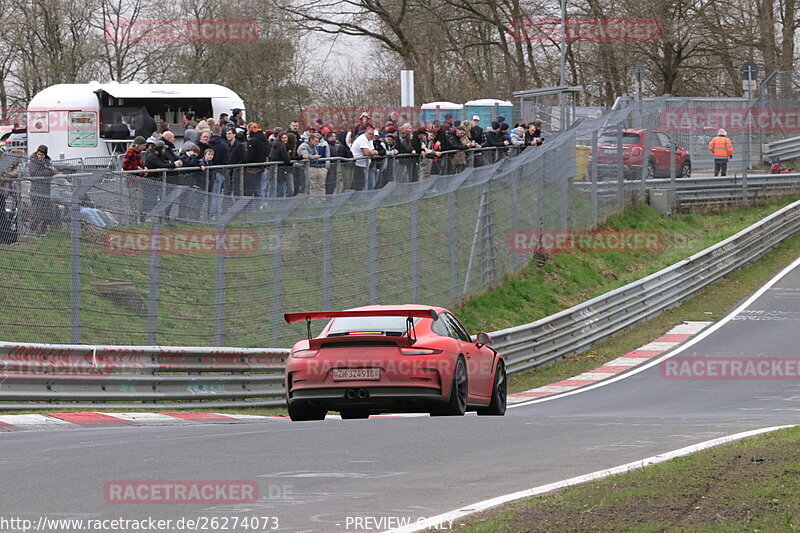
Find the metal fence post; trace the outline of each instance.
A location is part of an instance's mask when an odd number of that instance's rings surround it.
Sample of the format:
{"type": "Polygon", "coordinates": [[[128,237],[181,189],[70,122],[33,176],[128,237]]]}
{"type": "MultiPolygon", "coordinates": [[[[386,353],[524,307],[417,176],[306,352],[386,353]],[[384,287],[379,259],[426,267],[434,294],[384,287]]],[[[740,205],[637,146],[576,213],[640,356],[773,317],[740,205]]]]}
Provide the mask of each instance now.
{"type": "MultiPolygon", "coordinates": [[[[648,131],[646,134],[644,149],[642,156],[642,167],[640,176],[639,199],[640,202],[644,202],[646,183],[649,171],[650,161],[650,153],[652,145],[651,137],[652,133],[648,131]]],[[[655,179],[655,171],[653,177],[655,179]]]]}
{"type": "Polygon", "coordinates": [[[327,311],[331,309],[332,299],[332,236],[331,217],[327,213],[323,220],[323,298],[322,307],[323,311],[327,311]]]}
{"type": "MultiPolygon", "coordinates": [[[[511,180],[511,229],[512,233],[516,232],[519,228],[518,204],[519,200],[519,183],[520,179],[523,175],[525,168],[523,164],[517,173],[514,174],[511,180]]],[[[515,269],[519,268],[524,265],[523,259],[521,254],[514,254],[513,264],[515,269]]]]}
{"type": "Polygon", "coordinates": [[[416,198],[410,205],[411,213],[411,303],[417,303],[419,299],[419,241],[418,212],[418,201],[416,198]]]}
{"type": "MultiPolygon", "coordinates": [[[[214,338],[215,346],[222,346],[224,341],[224,332],[226,280],[226,254],[217,250],[216,265],[216,287],[215,310],[215,325],[214,338]]],[[[218,231],[225,237],[227,227],[231,220],[249,204],[252,199],[251,197],[241,197],[218,219],[218,231]]]]}
{"type": "Polygon", "coordinates": [[[617,176],[618,188],[617,195],[618,209],[623,210],[625,206],[624,203],[624,182],[625,178],[623,153],[622,138],[623,123],[621,122],[617,124],[616,138],[617,136],[617,176]]]}
{"type": "Polygon", "coordinates": [[[455,191],[451,191],[448,195],[448,234],[450,258],[450,291],[453,305],[459,300],[458,288],[458,271],[457,212],[456,195],[455,191]]]}
{"type": "Polygon", "coordinates": [[[151,237],[150,246],[151,248],[149,266],[149,284],[148,307],[148,316],[147,341],[150,346],[156,345],[157,318],[158,312],[158,289],[159,267],[158,241],[160,229],[160,216],[154,214],[151,220],[151,237]]]}
{"type": "Polygon", "coordinates": [[[282,220],[277,220],[274,226],[274,230],[275,234],[274,238],[273,265],[273,288],[272,301],[273,321],[272,338],[267,341],[274,345],[279,345],[281,338],[282,317],[281,311],[282,271],[282,220]]]}
{"type": "Polygon", "coordinates": [[[81,273],[80,244],[80,199],[77,194],[73,194],[70,206],[70,229],[71,251],[70,255],[71,287],[71,342],[74,344],[80,343],[80,295],[81,273]]]}
{"type": "Polygon", "coordinates": [[[677,153],[677,144],[668,136],[669,140],[668,147],[669,152],[670,168],[670,188],[675,195],[676,185],[676,174],[675,161],[677,153]]]}
{"type": "Polygon", "coordinates": [[[370,210],[369,217],[369,249],[368,253],[369,269],[369,298],[370,304],[374,305],[378,303],[378,239],[377,216],[377,211],[374,207],[370,210]]]}
{"type": "MultiPolygon", "coordinates": [[[[216,258],[215,304],[214,345],[218,347],[223,345],[224,329],[225,280],[226,264],[226,254],[217,249],[216,258]]],[[[226,223],[222,220],[218,226],[218,230],[223,236],[225,235],[226,223]]]]}
{"type": "Polygon", "coordinates": [[[596,228],[598,223],[598,161],[599,155],[598,136],[598,132],[595,128],[592,133],[592,157],[590,169],[591,179],[591,220],[592,228],[596,228]]]}
{"type": "MultiPolygon", "coordinates": [[[[559,165],[561,172],[557,173],[550,169],[550,174],[561,174],[561,179],[557,180],[560,187],[560,198],[561,202],[560,211],[560,230],[567,230],[569,225],[569,199],[570,181],[571,179],[570,172],[565,172],[563,166],[563,160],[559,161],[559,165]]],[[[545,155],[550,159],[551,153],[549,150],[545,155]]],[[[574,141],[572,144],[572,149],[574,149],[574,141]]],[[[574,161],[574,153],[571,160],[574,161]]]]}

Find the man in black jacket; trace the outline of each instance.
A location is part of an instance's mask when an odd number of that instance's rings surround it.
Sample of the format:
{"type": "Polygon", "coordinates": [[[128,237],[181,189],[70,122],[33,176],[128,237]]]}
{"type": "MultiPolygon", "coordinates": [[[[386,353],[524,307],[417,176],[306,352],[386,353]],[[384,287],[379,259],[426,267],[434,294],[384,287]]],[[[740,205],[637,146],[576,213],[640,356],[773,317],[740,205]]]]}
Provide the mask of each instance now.
{"type": "MultiPolygon", "coordinates": [[[[258,123],[251,123],[248,129],[248,139],[246,147],[246,152],[245,163],[266,163],[270,148],[269,143],[258,123]]],[[[247,167],[245,171],[245,178],[244,191],[246,196],[266,196],[269,177],[266,175],[264,167],[247,167]]]]}
{"type": "Polygon", "coordinates": [[[472,125],[470,131],[471,136],[472,140],[478,144],[478,145],[483,146],[485,142],[485,136],[483,128],[479,126],[480,118],[479,114],[472,117],[472,125]]]}
{"type": "MultiPolygon", "coordinates": [[[[180,160],[176,161],[171,161],[165,156],[166,145],[163,140],[158,140],[147,150],[142,153],[143,157],[143,163],[146,169],[170,169],[181,167],[183,163],[180,160]]],[[[149,180],[142,183],[143,191],[141,212],[144,216],[148,216],[158,202],[160,193],[162,188],[160,182],[163,178],[160,174],[151,172],[147,174],[149,180]]]]}
{"type": "MultiPolygon", "coordinates": [[[[237,140],[237,133],[235,128],[229,127],[225,132],[228,145],[228,165],[237,165],[245,163],[246,159],[246,152],[245,145],[237,140]]],[[[243,178],[243,173],[241,168],[230,168],[228,174],[228,181],[225,186],[225,192],[234,195],[239,194],[243,189],[243,181],[240,183],[243,178]]]]}
{"type": "Polygon", "coordinates": [[[153,135],[157,128],[155,121],[150,115],[146,108],[143,105],[140,109],[139,114],[135,117],[133,122],[135,130],[134,136],[141,136],[146,139],[153,135]]]}

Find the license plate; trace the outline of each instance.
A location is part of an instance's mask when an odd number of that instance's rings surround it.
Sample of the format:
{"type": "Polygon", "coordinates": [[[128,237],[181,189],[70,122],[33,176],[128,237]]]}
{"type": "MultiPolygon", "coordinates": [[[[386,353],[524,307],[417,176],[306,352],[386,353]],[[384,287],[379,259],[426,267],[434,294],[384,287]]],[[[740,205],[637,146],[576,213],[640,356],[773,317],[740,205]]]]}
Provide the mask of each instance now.
{"type": "Polygon", "coordinates": [[[380,368],[352,368],[350,369],[333,369],[333,381],[349,381],[372,380],[380,380],[380,368]]]}

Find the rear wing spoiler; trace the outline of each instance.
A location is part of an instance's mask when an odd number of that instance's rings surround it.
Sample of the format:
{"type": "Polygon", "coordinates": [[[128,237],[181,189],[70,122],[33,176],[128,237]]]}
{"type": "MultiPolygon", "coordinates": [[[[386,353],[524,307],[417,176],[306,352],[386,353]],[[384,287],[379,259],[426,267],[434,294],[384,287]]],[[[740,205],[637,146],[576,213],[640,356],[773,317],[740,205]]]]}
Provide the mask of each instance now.
{"type": "MultiPolygon", "coordinates": [[[[289,313],[283,315],[287,323],[292,323],[305,321],[307,325],[307,333],[310,344],[312,340],[310,321],[318,319],[325,319],[359,317],[392,316],[405,317],[409,320],[409,334],[413,329],[413,325],[412,318],[430,318],[434,320],[438,319],[438,313],[432,309],[404,309],[400,308],[392,309],[387,309],[354,310],[344,311],[309,312],[289,313]]],[[[393,337],[391,341],[398,343],[397,337],[393,337]]],[[[378,339],[372,336],[369,340],[378,340],[378,339]]],[[[413,343],[414,339],[405,342],[413,343]]],[[[363,336],[361,340],[368,340],[364,338],[363,336]]],[[[385,339],[382,335],[380,338],[385,339]]]]}
{"type": "Polygon", "coordinates": [[[401,347],[411,347],[417,339],[406,336],[396,337],[398,336],[370,335],[351,335],[349,336],[343,336],[320,338],[312,338],[308,340],[310,349],[318,349],[324,346],[335,346],[338,344],[362,343],[368,346],[371,343],[391,343],[401,347]]]}
{"type": "Polygon", "coordinates": [[[438,319],[438,313],[432,309],[398,309],[392,309],[358,310],[342,311],[312,312],[285,313],[284,317],[287,323],[324,319],[354,317],[397,316],[402,317],[425,318],[430,318],[434,320],[438,319]]]}

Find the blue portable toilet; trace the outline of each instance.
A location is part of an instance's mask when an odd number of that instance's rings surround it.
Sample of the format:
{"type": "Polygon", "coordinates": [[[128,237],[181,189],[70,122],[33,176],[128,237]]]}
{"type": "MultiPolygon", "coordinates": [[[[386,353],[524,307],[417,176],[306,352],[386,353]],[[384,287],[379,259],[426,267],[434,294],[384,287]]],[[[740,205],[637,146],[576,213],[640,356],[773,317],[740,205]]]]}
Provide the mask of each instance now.
{"type": "Polygon", "coordinates": [[[443,101],[441,102],[434,102],[426,103],[421,105],[421,115],[422,121],[430,121],[439,120],[440,122],[444,122],[446,114],[451,113],[455,120],[464,120],[462,115],[464,106],[456,103],[443,101]]]}
{"type": "Polygon", "coordinates": [[[465,119],[471,119],[476,115],[480,117],[480,126],[485,129],[490,128],[490,124],[499,115],[503,115],[508,123],[513,126],[513,115],[514,107],[512,102],[503,100],[493,99],[478,99],[464,103],[464,109],[465,119]]]}

